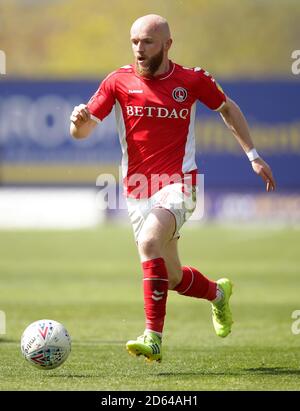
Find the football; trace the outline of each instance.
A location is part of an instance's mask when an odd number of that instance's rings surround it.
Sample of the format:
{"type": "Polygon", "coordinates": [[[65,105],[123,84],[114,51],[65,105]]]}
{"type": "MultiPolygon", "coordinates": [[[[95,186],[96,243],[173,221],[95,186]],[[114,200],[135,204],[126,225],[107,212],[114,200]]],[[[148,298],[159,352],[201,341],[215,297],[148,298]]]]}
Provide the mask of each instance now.
{"type": "Polygon", "coordinates": [[[71,350],[71,339],[67,330],[62,324],[56,321],[44,319],[32,323],[26,328],[21,337],[21,351],[26,360],[30,362],[33,365],[41,369],[48,370],[56,368],[65,362],[71,350]]]}

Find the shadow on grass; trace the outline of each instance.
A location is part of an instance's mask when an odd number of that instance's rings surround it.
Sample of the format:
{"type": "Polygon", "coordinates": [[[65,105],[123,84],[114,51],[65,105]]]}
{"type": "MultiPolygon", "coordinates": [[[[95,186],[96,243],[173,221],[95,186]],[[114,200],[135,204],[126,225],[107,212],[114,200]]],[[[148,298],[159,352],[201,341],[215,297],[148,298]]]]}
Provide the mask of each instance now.
{"type": "Polygon", "coordinates": [[[104,374],[70,374],[66,375],[56,374],[49,374],[48,373],[47,378],[57,378],[61,379],[78,378],[84,378],[88,379],[93,378],[107,378],[107,374],[103,373],[104,374]]]}
{"type": "MultiPolygon", "coordinates": [[[[206,371],[177,372],[168,372],[150,373],[153,375],[163,377],[195,376],[237,376],[262,375],[288,375],[293,376],[297,375],[300,376],[300,370],[292,369],[288,369],[283,367],[279,367],[267,368],[259,367],[261,368],[251,368],[238,371],[234,372],[235,371],[230,372],[206,371]]],[[[70,373],[60,374],[58,373],[48,374],[47,377],[52,378],[66,379],[79,378],[83,379],[96,378],[106,378],[107,376],[106,372],[100,373],[78,373],[74,374],[70,373]]]]}
{"type": "Polygon", "coordinates": [[[14,339],[9,339],[4,337],[0,337],[0,344],[3,343],[18,343],[21,341],[14,339]]]}
{"type": "Polygon", "coordinates": [[[275,375],[299,375],[300,377],[300,369],[290,369],[282,367],[269,367],[271,368],[265,367],[261,367],[257,368],[251,368],[245,369],[245,371],[256,374],[275,375]]]}
{"type": "Polygon", "coordinates": [[[163,372],[155,374],[155,375],[164,377],[184,375],[187,376],[240,376],[259,375],[257,374],[264,375],[289,375],[293,376],[297,375],[300,376],[300,369],[290,369],[282,367],[276,367],[268,368],[260,367],[258,368],[249,368],[234,372],[234,371],[223,372],[213,371],[202,371],[194,372],[196,371],[186,372],[163,372]]]}

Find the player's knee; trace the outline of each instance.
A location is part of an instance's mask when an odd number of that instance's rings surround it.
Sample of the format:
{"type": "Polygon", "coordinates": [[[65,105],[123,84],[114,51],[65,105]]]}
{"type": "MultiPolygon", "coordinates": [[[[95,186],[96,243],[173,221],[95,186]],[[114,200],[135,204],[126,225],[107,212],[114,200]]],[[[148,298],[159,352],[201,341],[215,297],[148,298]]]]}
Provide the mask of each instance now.
{"type": "Polygon", "coordinates": [[[149,256],[151,258],[154,256],[160,255],[161,251],[161,246],[159,241],[154,238],[143,238],[139,241],[138,246],[139,250],[141,254],[145,256],[149,256]]]}

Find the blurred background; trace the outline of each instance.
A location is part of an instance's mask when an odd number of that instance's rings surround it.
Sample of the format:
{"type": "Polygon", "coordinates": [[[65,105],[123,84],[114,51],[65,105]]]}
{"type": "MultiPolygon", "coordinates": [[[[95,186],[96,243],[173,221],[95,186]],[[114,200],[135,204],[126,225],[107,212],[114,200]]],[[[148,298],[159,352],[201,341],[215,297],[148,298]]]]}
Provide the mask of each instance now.
{"type": "Polygon", "coordinates": [[[6,55],[6,71],[0,78],[0,227],[60,227],[64,228],[91,227],[108,220],[118,219],[126,222],[124,204],[116,210],[103,211],[95,199],[99,190],[96,185],[97,177],[104,173],[113,174],[118,182],[121,152],[115,126],[113,113],[99,126],[92,137],[85,141],[76,141],[69,136],[69,117],[74,105],[87,101],[97,88],[101,80],[111,71],[132,61],[129,34],[130,25],[138,16],[154,12],[165,16],[169,21],[174,41],[170,55],[173,60],[185,66],[201,66],[210,72],[222,86],[225,92],[238,103],[248,119],[257,149],[271,166],[278,184],[277,192],[266,195],[261,179],[255,176],[246,157],[218,115],[199,105],[197,113],[197,158],[199,170],[205,177],[205,212],[202,221],[277,223],[292,224],[300,222],[300,112],[299,107],[300,77],[291,66],[300,67],[292,53],[300,48],[300,2],[295,0],[213,0],[208,2],[200,0],[153,0],[150,4],[136,0],[131,1],[67,0],[0,0],[0,48],[6,55]]]}
{"type": "Polygon", "coordinates": [[[300,171],[300,0],[294,0],[84,0],[0,0],[0,334],[7,334],[0,338],[0,389],[106,389],[171,389],[225,389],[299,389],[299,314],[300,171]],[[215,77],[229,96],[237,102],[248,119],[256,148],[271,166],[277,182],[277,192],[267,194],[261,179],[254,174],[250,163],[218,114],[209,111],[199,104],[196,119],[196,154],[200,173],[204,174],[204,216],[198,208],[190,222],[183,227],[180,245],[182,264],[196,267],[213,280],[227,275],[235,285],[233,298],[234,328],[232,335],[224,341],[215,337],[210,321],[210,305],[169,292],[164,364],[150,370],[127,356],[123,343],[139,334],[144,325],[141,286],[141,270],[132,232],[120,190],[112,185],[107,188],[110,200],[117,198],[117,208],[104,209],[103,187],[106,179],[119,182],[120,149],[113,112],[86,141],[77,141],[69,135],[69,118],[74,106],[87,101],[110,71],[133,62],[128,32],[134,20],[147,13],[159,13],[169,20],[174,41],[170,57],[182,66],[202,66],[215,77]],[[51,318],[63,323],[72,337],[74,348],[70,360],[54,374],[35,372],[20,357],[19,344],[22,331],[32,322],[41,318],[51,318]]]}

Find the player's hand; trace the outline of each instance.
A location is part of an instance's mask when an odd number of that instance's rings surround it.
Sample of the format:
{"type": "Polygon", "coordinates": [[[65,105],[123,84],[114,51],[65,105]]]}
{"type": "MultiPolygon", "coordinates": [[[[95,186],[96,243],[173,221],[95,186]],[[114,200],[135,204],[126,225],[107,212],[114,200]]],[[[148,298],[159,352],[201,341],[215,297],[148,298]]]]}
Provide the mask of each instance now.
{"type": "Polygon", "coordinates": [[[70,120],[74,123],[76,127],[79,127],[85,123],[90,119],[90,114],[86,104],[80,104],[79,106],[75,106],[72,113],[70,117],[70,120]]]}
{"type": "Polygon", "coordinates": [[[266,190],[267,192],[271,191],[275,191],[276,185],[271,169],[267,163],[262,159],[261,158],[257,158],[257,159],[251,162],[253,170],[257,174],[262,178],[266,185],[266,190]]]}

